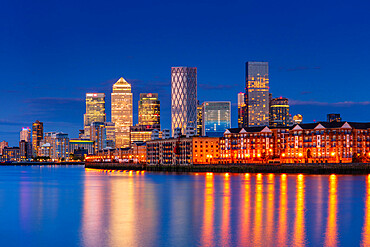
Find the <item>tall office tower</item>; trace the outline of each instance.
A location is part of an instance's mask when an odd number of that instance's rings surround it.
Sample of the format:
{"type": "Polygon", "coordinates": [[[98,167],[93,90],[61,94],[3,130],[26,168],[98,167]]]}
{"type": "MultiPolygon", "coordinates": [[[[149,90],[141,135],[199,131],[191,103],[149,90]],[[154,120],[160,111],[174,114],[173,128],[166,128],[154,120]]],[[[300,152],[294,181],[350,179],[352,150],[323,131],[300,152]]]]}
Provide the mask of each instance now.
{"type": "Polygon", "coordinates": [[[94,149],[95,153],[96,153],[106,147],[106,134],[105,123],[103,122],[93,122],[92,124],[91,122],[90,133],[90,140],[93,141],[94,141],[94,149]]]}
{"type": "Polygon", "coordinates": [[[199,100],[198,99],[197,108],[197,132],[196,132],[198,136],[202,136],[202,104],[199,104],[199,100]]]}
{"type": "Polygon", "coordinates": [[[248,127],[259,126],[269,126],[269,86],[268,63],[266,62],[246,62],[246,98],[248,121],[248,127]]]}
{"type": "Polygon", "coordinates": [[[175,128],[180,128],[182,133],[186,133],[186,129],[189,125],[189,127],[196,128],[197,120],[197,67],[172,67],[171,70],[171,125],[172,135],[174,135],[175,128]]]}
{"type": "Polygon", "coordinates": [[[20,141],[31,142],[31,129],[28,127],[24,128],[22,128],[22,130],[20,132],[20,141]]]}
{"type": "Polygon", "coordinates": [[[160,125],[160,102],[158,99],[158,93],[140,93],[140,99],[138,103],[138,124],[141,125],[160,125]]]}
{"type": "Polygon", "coordinates": [[[84,134],[86,138],[89,138],[90,129],[91,123],[96,122],[105,122],[106,120],[105,103],[105,94],[103,93],[86,93],[86,112],[84,115],[84,134]]]}
{"type": "Polygon", "coordinates": [[[105,122],[106,136],[106,147],[115,148],[116,139],[115,132],[115,124],[111,122],[105,122]]]}
{"type": "Polygon", "coordinates": [[[332,113],[333,114],[327,114],[327,122],[341,122],[342,120],[340,116],[340,114],[336,114],[332,113]]]}
{"type": "Polygon", "coordinates": [[[50,136],[51,138],[51,156],[50,154],[51,159],[56,160],[65,160],[69,158],[69,139],[68,134],[67,134],[60,132],[55,133],[55,132],[50,136]]]}
{"type": "Polygon", "coordinates": [[[32,148],[33,156],[37,156],[39,147],[40,147],[40,143],[43,139],[43,123],[38,120],[32,125],[32,148]]]}
{"type": "Polygon", "coordinates": [[[210,137],[220,137],[224,135],[225,130],[231,128],[231,102],[220,101],[216,101],[212,102],[210,101],[202,103],[203,109],[203,128],[202,126],[203,131],[202,135],[210,137]]]}
{"type": "Polygon", "coordinates": [[[247,126],[244,123],[246,107],[245,100],[245,93],[240,92],[238,95],[238,128],[242,128],[247,126]]]}
{"type": "Polygon", "coordinates": [[[133,124],[133,108],[132,99],[131,86],[125,79],[121,77],[113,86],[113,91],[111,95],[111,110],[112,120],[111,122],[115,123],[116,133],[116,148],[125,148],[130,146],[130,128],[133,124]]]}
{"type": "Polygon", "coordinates": [[[282,127],[289,126],[290,119],[289,114],[289,108],[288,99],[286,98],[281,97],[279,98],[274,98],[270,100],[270,111],[269,115],[270,123],[269,125],[272,127],[282,127]]]}

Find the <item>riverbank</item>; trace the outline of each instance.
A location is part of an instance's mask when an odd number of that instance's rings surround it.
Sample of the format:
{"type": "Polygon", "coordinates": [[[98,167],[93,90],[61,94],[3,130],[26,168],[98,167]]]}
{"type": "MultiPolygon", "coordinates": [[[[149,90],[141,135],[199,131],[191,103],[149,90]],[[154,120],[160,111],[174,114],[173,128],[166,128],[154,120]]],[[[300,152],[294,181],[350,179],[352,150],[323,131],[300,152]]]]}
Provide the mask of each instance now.
{"type": "Polygon", "coordinates": [[[0,163],[0,166],[31,166],[38,165],[36,166],[58,165],[83,165],[86,163],[82,162],[13,162],[9,163],[0,163]]]}
{"type": "Polygon", "coordinates": [[[84,167],[95,169],[120,170],[140,170],[147,171],[170,172],[214,172],[219,173],[223,172],[240,173],[288,173],[311,174],[348,174],[359,175],[370,174],[370,163],[351,163],[329,164],[315,164],[311,163],[307,164],[242,164],[216,165],[202,165],[180,166],[156,165],[127,164],[115,163],[86,163],[84,167]]]}

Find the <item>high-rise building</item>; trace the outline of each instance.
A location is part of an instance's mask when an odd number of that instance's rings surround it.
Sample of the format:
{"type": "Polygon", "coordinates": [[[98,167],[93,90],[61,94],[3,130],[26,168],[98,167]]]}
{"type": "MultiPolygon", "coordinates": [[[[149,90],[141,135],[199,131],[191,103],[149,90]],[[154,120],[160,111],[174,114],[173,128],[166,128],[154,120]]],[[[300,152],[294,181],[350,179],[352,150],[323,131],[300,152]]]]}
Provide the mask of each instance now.
{"type": "Polygon", "coordinates": [[[22,128],[22,130],[20,132],[20,141],[31,142],[31,129],[28,127],[24,127],[26,128],[22,128]]]}
{"type": "Polygon", "coordinates": [[[1,141],[0,144],[0,155],[3,155],[3,149],[6,147],[8,147],[8,142],[4,141],[1,141]]]}
{"type": "Polygon", "coordinates": [[[332,113],[333,114],[327,114],[327,122],[341,122],[342,120],[340,116],[340,114],[336,114],[332,113]]]}
{"type": "Polygon", "coordinates": [[[21,140],[19,143],[20,152],[21,160],[25,160],[31,158],[32,156],[32,147],[31,142],[26,142],[25,140],[21,140]]]}
{"type": "Polygon", "coordinates": [[[38,150],[40,146],[40,143],[43,139],[43,123],[38,120],[32,125],[32,148],[33,156],[35,156],[38,154],[38,150]]]}
{"type": "Polygon", "coordinates": [[[197,120],[197,67],[172,67],[171,70],[171,128],[173,136],[175,128],[180,128],[182,133],[186,133],[186,127],[189,126],[196,128],[197,120]]]}
{"type": "Polygon", "coordinates": [[[248,127],[259,126],[269,126],[269,85],[268,62],[246,62],[246,104],[248,109],[246,113],[248,120],[248,127]]]}
{"type": "Polygon", "coordinates": [[[105,122],[106,136],[106,147],[109,147],[114,149],[116,147],[115,145],[116,141],[115,130],[115,124],[111,122],[105,122]]]}
{"type": "Polygon", "coordinates": [[[245,100],[245,93],[240,92],[238,95],[238,127],[241,128],[246,127],[246,126],[245,122],[244,124],[246,107],[245,100]]]}
{"type": "Polygon", "coordinates": [[[197,108],[197,135],[200,136],[202,135],[202,104],[199,104],[199,100],[198,99],[197,108]]]}
{"type": "Polygon", "coordinates": [[[288,99],[286,98],[281,97],[279,98],[274,98],[270,100],[270,111],[269,115],[270,121],[270,126],[273,127],[282,127],[289,126],[290,119],[289,114],[289,108],[288,99]]]}
{"type": "Polygon", "coordinates": [[[89,130],[92,122],[104,122],[106,121],[105,102],[105,94],[103,93],[86,93],[86,112],[84,115],[84,133],[86,138],[89,138],[90,131],[89,130]]]}
{"type": "Polygon", "coordinates": [[[115,123],[116,135],[116,147],[121,148],[130,147],[130,128],[133,124],[133,108],[132,99],[131,86],[125,79],[121,77],[113,86],[113,91],[111,95],[111,100],[112,108],[111,106],[112,116],[112,120],[111,122],[115,123]]]}
{"type": "Polygon", "coordinates": [[[158,94],[156,93],[140,93],[140,99],[138,103],[138,124],[141,125],[160,125],[160,102],[158,99],[158,94]]]}
{"type": "Polygon", "coordinates": [[[202,136],[215,137],[222,137],[225,130],[231,127],[231,102],[221,101],[206,101],[208,102],[203,102],[202,106],[203,118],[203,124],[202,129],[203,131],[202,136]]]}
{"type": "Polygon", "coordinates": [[[92,124],[91,122],[90,133],[90,140],[95,142],[94,143],[95,153],[105,148],[106,142],[106,134],[105,123],[103,122],[93,122],[92,124]]]}

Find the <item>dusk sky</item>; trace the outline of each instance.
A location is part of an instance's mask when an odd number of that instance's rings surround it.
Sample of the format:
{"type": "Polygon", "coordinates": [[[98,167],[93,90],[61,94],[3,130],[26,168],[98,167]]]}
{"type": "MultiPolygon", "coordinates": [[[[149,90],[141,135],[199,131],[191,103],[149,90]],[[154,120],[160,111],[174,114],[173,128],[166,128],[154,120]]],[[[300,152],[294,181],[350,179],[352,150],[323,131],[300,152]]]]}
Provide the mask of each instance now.
{"type": "Polygon", "coordinates": [[[163,128],[170,128],[170,67],[175,66],[190,66],[198,68],[198,97],[200,101],[219,100],[232,102],[232,126],[237,127],[237,93],[245,91],[245,61],[269,61],[270,91],[275,98],[281,96],[289,98],[291,115],[303,114],[303,122],[321,121],[326,120],[326,113],[341,113],[343,120],[370,122],[369,78],[370,62],[370,1],[362,1],[164,1],[72,1],[16,1],[4,0],[0,9],[0,24],[1,36],[0,43],[1,121],[0,141],[5,140],[12,146],[18,146],[19,132],[22,127],[31,126],[36,119],[44,122],[44,131],[61,131],[69,134],[70,139],[78,137],[78,130],[83,128],[83,115],[85,111],[85,92],[102,92],[106,94],[107,118],[110,122],[110,94],[113,83],[123,76],[131,84],[134,96],[134,123],[137,123],[137,109],[139,93],[159,93],[161,104],[161,123],[163,128]]]}

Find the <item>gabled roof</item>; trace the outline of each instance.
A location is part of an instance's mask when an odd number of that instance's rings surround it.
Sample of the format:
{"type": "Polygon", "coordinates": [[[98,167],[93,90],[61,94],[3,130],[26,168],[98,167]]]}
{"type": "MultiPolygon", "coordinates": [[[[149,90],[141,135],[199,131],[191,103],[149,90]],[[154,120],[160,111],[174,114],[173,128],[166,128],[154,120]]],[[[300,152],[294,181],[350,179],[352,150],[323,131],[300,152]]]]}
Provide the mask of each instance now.
{"type": "Polygon", "coordinates": [[[352,122],[348,122],[348,123],[352,128],[357,129],[368,129],[370,128],[370,124],[369,122],[367,123],[352,122]]]}
{"type": "Polygon", "coordinates": [[[226,134],[230,134],[231,133],[236,134],[240,132],[242,128],[229,128],[231,129],[227,129],[224,133],[226,134]]]}
{"type": "Polygon", "coordinates": [[[320,129],[325,129],[325,128],[322,124],[318,123],[316,127],[313,129],[317,129],[315,130],[320,129]]]}

